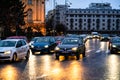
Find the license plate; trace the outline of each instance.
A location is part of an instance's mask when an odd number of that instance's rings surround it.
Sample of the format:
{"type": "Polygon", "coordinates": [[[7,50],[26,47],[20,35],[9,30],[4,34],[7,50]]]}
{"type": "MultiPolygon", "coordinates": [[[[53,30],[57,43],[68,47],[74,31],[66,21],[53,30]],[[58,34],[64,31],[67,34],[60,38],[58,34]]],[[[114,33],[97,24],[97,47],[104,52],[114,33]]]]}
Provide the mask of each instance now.
{"type": "Polygon", "coordinates": [[[63,53],[67,53],[67,51],[63,51],[63,53]]]}

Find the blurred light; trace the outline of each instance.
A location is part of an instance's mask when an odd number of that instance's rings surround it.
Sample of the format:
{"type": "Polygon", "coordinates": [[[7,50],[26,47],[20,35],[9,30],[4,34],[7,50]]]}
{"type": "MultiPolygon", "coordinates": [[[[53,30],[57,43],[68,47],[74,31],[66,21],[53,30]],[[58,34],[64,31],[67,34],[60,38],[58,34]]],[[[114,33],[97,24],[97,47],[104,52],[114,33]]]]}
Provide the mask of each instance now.
{"type": "Polygon", "coordinates": [[[4,70],[1,70],[2,75],[3,73],[3,78],[2,76],[3,80],[17,80],[18,76],[17,77],[18,73],[17,69],[12,66],[8,65],[9,66],[6,66],[2,69],[4,70]]]}

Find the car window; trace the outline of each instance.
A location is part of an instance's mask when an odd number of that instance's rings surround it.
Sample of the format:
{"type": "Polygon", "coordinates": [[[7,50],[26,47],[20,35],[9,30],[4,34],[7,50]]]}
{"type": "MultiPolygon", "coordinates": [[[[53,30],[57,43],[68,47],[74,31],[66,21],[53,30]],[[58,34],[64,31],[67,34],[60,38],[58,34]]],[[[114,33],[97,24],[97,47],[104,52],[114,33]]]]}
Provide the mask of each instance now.
{"type": "Polygon", "coordinates": [[[21,42],[22,42],[22,45],[26,45],[26,43],[23,39],[21,42]]]}
{"type": "Polygon", "coordinates": [[[49,38],[44,37],[42,38],[37,39],[36,43],[37,42],[49,42],[49,38]]]}
{"type": "Polygon", "coordinates": [[[18,41],[16,47],[21,47],[22,46],[22,42],[20,41],[18,41]]]}
{"type": "Polygon", "coordinates": [[[0,41],[0,47],[14,47],[16,43],[16,41],[0,41]]]}
{"type": "Polygon", "coordinates": [[[50,38],[50,42],[55,42],[54,38],[50,38]]]}
{"type": "Polygon", "coordinates": [[[111,40],[113,43],[120,43],[120,38],[115,38],[111,40]]]}

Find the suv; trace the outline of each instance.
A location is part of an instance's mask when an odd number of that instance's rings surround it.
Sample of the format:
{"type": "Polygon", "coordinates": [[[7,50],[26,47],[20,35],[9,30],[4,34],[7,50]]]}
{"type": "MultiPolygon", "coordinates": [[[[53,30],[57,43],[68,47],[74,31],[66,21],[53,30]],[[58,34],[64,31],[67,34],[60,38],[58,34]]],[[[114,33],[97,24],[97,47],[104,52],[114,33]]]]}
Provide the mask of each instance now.
{"type": "Polygon", "coordinates": [[[56,59],[60,59],[59,58],[60,55],[64,55],[67,60],[68,56],[76,56],[77,60],[79,60],[80,56],[80,54],[84,55],[82,56],[85,57],[85,49],[86,51],[85,45],[83,39],[77,38],[63,38],[65,39],[61,42],[62,43],[58,45],[55,49],[55,53],[56,59]]]}
{"type": "Polygon", "coordinates": [[[30,53],[29,49],[29,46],[25,40],[21,39],[4,39],[6,40],[1,40],[0,43],[0,60],[4,60],[17,61],[17,60],[25,57],[28,61],[30,53]]]}

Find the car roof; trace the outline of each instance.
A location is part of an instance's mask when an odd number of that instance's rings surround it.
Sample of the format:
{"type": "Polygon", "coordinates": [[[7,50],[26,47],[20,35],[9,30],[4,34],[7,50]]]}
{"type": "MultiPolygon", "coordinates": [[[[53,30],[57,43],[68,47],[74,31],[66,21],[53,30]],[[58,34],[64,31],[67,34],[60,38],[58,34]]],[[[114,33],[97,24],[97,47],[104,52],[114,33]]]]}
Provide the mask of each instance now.
{"type": "Polygon", "coordinates": [[[66,37],[63,39],[80,39],[76,37],[74,37],[76,38],[72,37],[66,37]]]}
{"type": "Polygon", "coordinates": [[[24,40],[22,39],[6,39],[4,40],[2,41],[15,41],[24,40]]]}

